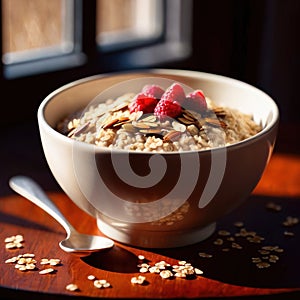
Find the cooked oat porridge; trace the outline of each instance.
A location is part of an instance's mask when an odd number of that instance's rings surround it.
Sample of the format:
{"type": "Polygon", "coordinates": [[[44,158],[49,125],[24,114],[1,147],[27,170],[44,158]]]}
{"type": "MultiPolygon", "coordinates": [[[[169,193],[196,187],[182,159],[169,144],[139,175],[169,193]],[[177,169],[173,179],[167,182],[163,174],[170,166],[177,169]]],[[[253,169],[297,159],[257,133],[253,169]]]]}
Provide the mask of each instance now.
{"type": "Polygon", "coordinates": [[[186,95],[180,83],[174,83],[165,90],[154,84],[145,85],[139,94],[127,93],[115,99],[109,99],[103,103],[92,105],[85,109],[68,116],[57,125],[57,130],[70,138],[102,147],[140,151],[163,152],[202,150],[236,143],[252,136],[261,131],[262,127],[253,120],[252,116],[231,108],[218,106],[200,90],[196,90],[186,95]]]}

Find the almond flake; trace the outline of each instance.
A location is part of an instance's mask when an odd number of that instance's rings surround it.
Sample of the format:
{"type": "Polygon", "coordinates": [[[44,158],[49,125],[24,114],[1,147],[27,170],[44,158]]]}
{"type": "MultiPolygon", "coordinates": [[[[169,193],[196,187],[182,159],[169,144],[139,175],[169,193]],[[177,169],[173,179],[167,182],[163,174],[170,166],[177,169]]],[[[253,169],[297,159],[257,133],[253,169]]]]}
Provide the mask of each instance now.
{"type": "Polygon", "coordinates": [[[112,119],[108,118],[110,119],[108,120],[103,124],[102,128],[105,129],[106,129],[110,128],[120,120],[116,119],[112,119]]]}
{"type": "Polygon", "coordinates": [[[164,142],[165,141],[173,141],[171,142],[178,140],[182,134],[182,132],[174,130],[173,130],[169,132],[163,137],[164,142]]]}

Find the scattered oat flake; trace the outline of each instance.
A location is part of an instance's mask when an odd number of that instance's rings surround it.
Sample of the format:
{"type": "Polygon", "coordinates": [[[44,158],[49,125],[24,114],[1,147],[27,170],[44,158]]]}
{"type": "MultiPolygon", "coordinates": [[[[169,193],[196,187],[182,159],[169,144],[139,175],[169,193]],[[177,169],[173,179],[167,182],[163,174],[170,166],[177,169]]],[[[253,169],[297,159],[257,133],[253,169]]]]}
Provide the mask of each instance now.
{"type": "Polygon", "coordinates": [[[71,283],[72,284],[68,284],[66,287],[66,290],[71,291],[75,291],[79,290],[79,289],[78,285],[71,283]]]}
{"type": "Polygon", "coordinates": [[[90,280],[94,280],[97,278],[93,275],[88,275],[87,279],[90,280]]]}
{"type": "Polygon", "coordinates": [[[27,271],[27,269],[26,265],[16,265],[15,267],[20,271],[27,271]]]}
{"type": "Polygon", "coordinates": [[[61,262],[61,260],[59,259],[50,259],[49,263],[51,266],[55,266],[60,264],[61,262]]]}
{"type": "Polygon", "coordinates": [[[16,242],[23,242],[24,240],[23,236],[21,235],[15,235],[13,236],[12,236],[5,238],[5,243],[16,242]]]}
{"type": "Polygon", "coordinates": [[[240,227],[239,228],[244,226],[244,223],[240,221],[238,221],[234,223],[235,228],[236,227],[240,227]]]}
{"type": "Polygon", "coordinates": [[[104,279],[98,279],[93,281],[95,282],[93,283],[95,287],[100,289],[101,288],[107,288],[111,286],[109,282],[108,282],[104,279]]]}
{"type": "Polygon", "coordinates": [[[276,248],[274,251],[278,253],[280,253],[284,252],[284,249],[280,248],[276,248]]]}
{"type": "Polygon", "coordinates": [[[149,272],[152,273],[160,273],[160,268],[156,266],[153,266],[149,268],[149,272]]]}
{"type": "Polygon", "coordinates": [[[266,255],[270,253],[270,251],[264,250],[259,249],[258,252],[263,255],[266,255]]]}
{"type": "Polygon", "coordinates": [[[20,243],[10,242],[9,243],[5,243],[7,244],[5,245],[6,249],[10,249],[21,248],[24,246],[20,243]]]}
{"type": "Polygon", "coordinates": [[[147,277],[143,276],[140,275],[136,277],[132,277],[131,279],[131,283],[134,284],[139,284],[141,285],[145,282],[146,278],[147,277]]]}
{"type": "Polygon", "coordinates": [[[21,255],[23,256],[21,257],[31,257],[31,258],[35,257],[35,254],[31,253],[26,253],[21,255]]]}
{"type": "Polygon", "coordinates": [[[288,216],[284,222],[283,223],[284,226],[289,227],[296,225],[299,223],[299,219],[296,217],[288,216]]]}
{"type": "Polygon", "coordinates": [[[276,248],[277,247],[279,246],[263,246],[262,249],[265,250],[270,251],[274,251],[276,248]]]}
{"type": "Polygon", "coordinates": [[[255,265],[259,268],[267,268],[271,266],[268,262],[260,262],[255,265]]]}
{"type": "Polygon", "coordinates": [[[202,275],[203,273],[203,271],[197,268],[194,268],[195,274],[198,275],[202,275]]]}
{"type": "Polygon", "coordinates": [[[165,268],[170,266],[170,264],[169,264],[164,261],[160,261],[156,263],[155,262],[155,266],[159,267],[161,269],[165,269],[165,268]]]}
{"type": "Polygon", "coordinates": [[[237,243],[234,243],[234,241],[231,245],[232,248],[238,249],[242,249],[242,246],[237,243]]]}
{"type": "Polygon", "coordinates": [[[5,244],[6,249],[12,249],[19,248],[23,248],[23,245],[24,239],[22,235],[18,234],[19,235],[8,236],[10,237],[5,238],[5,241],[4,239],[6,246],[5,244]]]}
{"type": "Polygon", "coordinates": [[[279,260],[279,256],[275,255],[270,255],[269,258],[269,262],[275,263],[276,262],[279,260]]]}
{"type": "Polygon", "coordinates": [[[213,255],[204,252],[200,252],[197,254],[201,257],[206,258],[211,258],[212,256],[213,255]]]}
{"type": "Polygon", "coordinates": [[[39,270],[39,274],[43,275],[46,274],[51,273],[55,271],[53,268],[46,268],[48,269],[44,269],[40,271],[39,270]]]}
{"type": "Polygon", "coordinates": [[[281,211],[282,207],[279,205],[273,202],[269,202],[266,204],[266,208],[270,210],[278,212],[279,211],[281,211]]]}
{"type": "Polygon", "coordinates": [[[9,258],[5,260],[6,265],[7,264],[10,263],[14,263],[19,259],[16,257],[11,257],[13,258],[9,258]]]}
{"type": "Polygon", "coordinates": [[[5,238],[4,242],[7,243],[12,243],[14,240],[14,235],[13,237],[9,237],[5,238]]]}
{"type": "Polygon", "coordinates": [[[214,243],[216,245],[223,245],[223,240],[219,238],[215,240],[214,243]]]}
{"type": "Polygon", "coordinates": [[[185,274],[181,272],[177,272],[173,275],[176,277],[181,278],[186,278],[186,274],[185,274]]]}
{"type": "Polygon", "coordinates": [[[40,262],[41,265],[45,265],[50,264],[48,265],[54,266],[59,265],[61,262],[61,260],[56,258],[52,258],[50,259],[46,258],[42,258],[40,262]]]}
{"type": "Polygon", "coordinates": [[[34,270],[36,267],[37,266],[33,263],[28,263],[30,264],[26,264],[25,266],[27,270],[34,270]]]}
{"type": "Polygon", "coordinates": [[[219,235],[224,236],[229,236],[230,234],[230,232],[226,230],[219,230],[218,233],[219,235]]]}
{"type": "Polygon", "coordinates": [[[225,252],[229,252],[230,250],[230,248],[223,248],[222,251],[225,252]]]}
{"type": "Polygon", "coordinates": [[[169,270],[164,270],[160,272],[160,276],[165,279],[168,278],[173,277],[173,273],[169,270]]]}
{"type": "Polygon", "coordinates": [[[140,273],[144,273],[148,272],[148,268],[146,267],[141,267],[139,270],[140,273]]]}
{"type": "Polygon", "coordinates": [[[284,235],[287,236],[291,237],[296,235],[292,232],[288,231],[284,231],[284,235]]]}
{"type": "Polygon", "coordinates": [[[254,243],[262,243],[260,242],[264,240],[264,239],[263,237],[256,235],[254,236],[248,236],[247,239],[249,242],[254,243]]]}

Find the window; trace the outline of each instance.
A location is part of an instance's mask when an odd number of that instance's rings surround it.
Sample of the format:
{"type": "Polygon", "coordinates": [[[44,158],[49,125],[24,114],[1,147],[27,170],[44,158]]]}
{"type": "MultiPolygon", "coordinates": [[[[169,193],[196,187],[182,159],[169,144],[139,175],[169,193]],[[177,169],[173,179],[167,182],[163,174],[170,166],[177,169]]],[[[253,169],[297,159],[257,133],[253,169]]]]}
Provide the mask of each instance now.
{"type": "Polygon", "coordinates": [[[105,50],[126,48],[132,45],[136,46],[156,39],[162,37],[163,31],[163,13],[164,9],[163,5],[163,1],[157,0],[98,0],[97,3],[96,28],[97,42],[100,47],[105,50]]]}
{"type": "Polygon", "coordinates": [[[109,70],[107,58],[111,59],[112,68],[124,68],[124,60],[128,60],[126,65],[135,67],[152,65],[158,62],[186,57],[190,52],[189,31],[191,24],[189,13],[191,4],[189,0],[182,1],[178,0],[167,1],[161,0],[89,0],[88,2],[94,3],[96,11],[88,11],[92,5],[86,5],[86,1],[72,0],[2,0],[2,23],[3,35],[2,50],[3,48],[2,59],[4,74],[9,78],[41,73],[84,65],[88,59],[87,54],[83,49],[95,48],[100,61],[105,55],[106,67],[104,71],[109,70]],[[93,18],[95,25],[95,43],[84,44],[86,40],[82,38],[90,28],[88,22],[93,23],[93,18]],[[88,14],[88,18],[84,19],[84,13],[88,14]]]}
{"type": "MultiPolygon", "coordinates": [[[[36,109],[42,99],[58,87],[75,80],[101,73],[159,66],[188,58],[191,50],[192,0],[53,0],[0,0],[1,13],[0,17],[2,33],[1,40],[0,81],[2,92],[10,95],[10,103],[12,111],[18,102],[18,118],[35,118],[36,109]]],[[[6,115],[1,118],[0,122],[8,120],[10,116],[6,115]]]]}
{"type": "Polygon", "coordinates": [[[13,77],[30,75],[33,73],[42,73],[82,64],[84,61],[84,57],[81,51],[81,44],[80,35],[76,33],[79,28],[76,28],[75,18],[80,18],[79,14],[75,12],[75,1],[71,0],[25,0],[21,1],[15,0],[2,0],[2,18],[3,46],[2,61],[4,65],[4,73],[8,78],[13,77]]]}
{"type": "Polygon", "coordinates": [[[39,59],[72,52],[74,47],[74,16],[72,13],[74,9],[72,1],[62,0],[41,1],[35,0],[24,1],[12,0],[2,0],[3,9],[3,63],[10,64],[21,62],[25,60],[39,59]]]}
{"type": "Polygon", "coordinates": [[[97,0],[100,4],[97,16],[97,41],[105,59],[100,62],[105,70],[116,70],[130,67],[133,68],[143,68],[176,61],[181,60],[187,57],[191,54],[192,3],[191,0],[121,0],[114,1],[103,0],[97,0]],[[105,4],[114,12],[122,3],[132,7],[130,14],[124,10],[125,16],[117,16],[114,24],[110,14],[105,18],[105,4]],[[113,23],[108,24],[104,21],[107,17],[113,23]],[[118,19],[124,19],[124,24],[118,19]],[[116,6],[113,10],[110,5],[116,6]],[[101,14],[101,7],[103,8],[101,14]]]}

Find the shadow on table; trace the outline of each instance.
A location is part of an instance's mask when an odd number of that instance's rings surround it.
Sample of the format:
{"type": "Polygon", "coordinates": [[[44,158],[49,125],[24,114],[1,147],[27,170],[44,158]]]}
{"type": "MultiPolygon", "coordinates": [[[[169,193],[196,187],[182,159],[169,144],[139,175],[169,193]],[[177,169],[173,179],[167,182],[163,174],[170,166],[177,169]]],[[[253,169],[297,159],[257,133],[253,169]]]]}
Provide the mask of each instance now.
{"type": "Polygon", "coordinates": [[[110,272],[127,273],[135,273],[138,271],[137,266],[139,262],[138,257],[129,251],[116,245],[113,248],[105,250],[106,251],[92,253],[91,255],[81,258],[84,262],[95,268],[97,268],[110,271],[110,272]]]}
{"type": "Polygon", "coordinates": [[[203,276],[212,279],[231,284],[251,287],[268,288],[300,288],[300,277],[299,273],[300,265],[300,223],[289,226],[284,226],[283,223],[289,215],[300,219],[300,199],[263,197],[253,195],[241,206],[218,222],[216,231],[211,237],[204,241],[191,246],[169,249],[157,249],[154,252],[170,257],[191,262],[194,266],[199,268],[204,272],[203,276]],[[241,228],[234,226],[235,222],[243,222],[246,231],[242,232],[247,236],[235,236],[240,233],[241,228]],[[269,203],[280,205],[281,211],[266,208],[269,203]],[[255,232],[257,236],[265,238],[256,244],[259,239],[251,239],[250,231],[255,232]],[[253,261],[261,260],[263,263],[258,266],[265,266],[270,265],[269,267],[259,268],[253,261]],[[231,233],[227,236],[218,234],[221,229],[231,233]],[[222,239],[223,245],[215,245],[216,239],[222,239]],[[203,253],[213,255],[210,257],[201,257],[198,253],[203,253]],[[293,236],[284,234],[286,231],[294,234],[293,236]],[[265,246],[273,246],[270,248],[261,248],[265,246]],[[272,249],[264,252],[260,252],[265,249],[272,249]],[[240,250],[237,245],[241,246],[240,250]]]}
{"type": "MultiPolygon", "coordinates": [[[[188,261],[195,267],[199,268],[204,272],[203,276],[207,278],[230,284],[244,286],[262,288],[300,288],[300,277],[299,273],[300,267],[299,253],[300,237],[300,224],[283,225],[288,216],[300,218],[300,199],[264,197],[253,195],[238,208],[219,221],[215,233],[205,241],[190,246],[167,249],[150,249],[150,251],[175,259],[188,261]],[[269,203],[282,208],[278,211],[268,208],[269,203]],[[236,226],[236,222],[243,222],[243,227],[236,226]],[[208,254],[212,257],[205,257],[199,253],[208,254]],[[220,230],[225,233],[230,235],[221,235],[220,230]],[[214,243],[222,239],[222,244],[214,243]],[[294,233],[286,236],[285,232],[294,233]]],[[[108,251],[93,254],[82,259],[88,264],[94,267],[115,272],[126,273],[137,273],[138,258],[134,254],[124,248],[116,246],[108,251]]]]}

